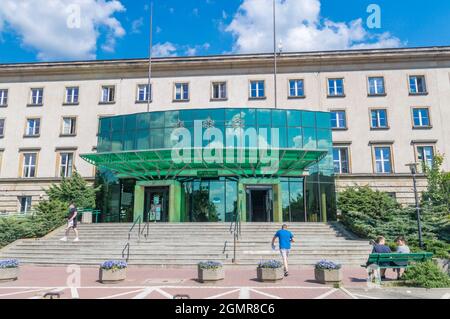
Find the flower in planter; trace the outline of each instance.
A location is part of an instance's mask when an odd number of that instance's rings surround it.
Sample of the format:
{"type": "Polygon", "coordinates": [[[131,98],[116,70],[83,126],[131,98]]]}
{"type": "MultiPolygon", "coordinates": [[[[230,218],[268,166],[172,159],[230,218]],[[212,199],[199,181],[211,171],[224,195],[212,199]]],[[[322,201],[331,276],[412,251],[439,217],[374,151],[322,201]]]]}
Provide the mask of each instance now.
{"type": "Polygon", "coordinates": [[[0,269],[5,269],[18,268],[19,266],[19,261],[15,259],[10,259],[6,260],[0,260],[0,269]]]}
{"type": "Polygon", "coordinates": [[[101,264],[101,269],[106,270],[112,270],[113,272],[119,270],[127,268],[127,263],[123,261],[115,261],[111,260],[109,261],[105,261],[105,262],[101,264]]]}
{"type": "Polygon", "coordinates": [[[198,263],[199,268],[202,269],[215,270],[220,268],[223,267],[222,263],[218,262],[210,261],[205,261],[207,262],[202,262],[198,263]]]}
{"type": "Polygon", "coordinates": [[[275,260],[270,260],[266,261],[262,261],[258,264],[258,268],[262,268],[267,269],[267,268],[272,269],[280,268],[284,265],[279,261],[275,260]]]}
{"type": "Polygon", "coordinates": [[[315,268],[317,269],[326,270],[336,270],[341,269],[342,266],[331,261],[323,260],[315,264],[315,268]]]}

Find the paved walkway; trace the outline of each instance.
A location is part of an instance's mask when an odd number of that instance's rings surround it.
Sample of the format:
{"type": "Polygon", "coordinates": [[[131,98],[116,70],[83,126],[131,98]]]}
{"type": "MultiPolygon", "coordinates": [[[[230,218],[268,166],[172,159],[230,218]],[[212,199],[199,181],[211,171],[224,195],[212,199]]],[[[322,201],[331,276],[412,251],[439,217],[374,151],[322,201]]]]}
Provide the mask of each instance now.
{"type": "Polygon", "coordinates": [[[172,299],[177,295],[188,296],[193,299],[335,299],[422,298],[450,298],[450,289],[428,291],[424,290],[417,291],[409,289],[379,288],[367,287],[365,269],[357,268],[343,268],[343,286],[337,289],[330,286],[320,284],[314,281],[314,270],[310,267],[295,267],[290,270],[290,276],[277,283],[261,283],[256,280],[256,269],[246,267],[226,267],[226,279],[217,283],[203,284],[196,281],[197,274],[195,267],[181,268],[129,267],[126,281],[112,285],[105,285],[98,282],[98,268],[73,266],[65,267],[50,267],[22,266],[18,281],[0,283],[0,299],[41,299],[46,292],[59,292],[62,299],[172,299]]]}

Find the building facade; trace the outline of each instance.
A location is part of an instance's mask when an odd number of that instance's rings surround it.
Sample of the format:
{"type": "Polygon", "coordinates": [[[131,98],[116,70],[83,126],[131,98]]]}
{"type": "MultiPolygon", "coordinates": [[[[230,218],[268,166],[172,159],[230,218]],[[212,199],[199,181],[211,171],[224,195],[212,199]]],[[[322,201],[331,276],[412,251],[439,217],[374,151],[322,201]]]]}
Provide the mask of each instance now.
{"type": "MultiPolygon", "coordinates": [[[[155,59],[151,87],[147,85],[148,60],[131,60],[10,64],[0,65],[0,212],[28,211],[44,196],[44,188],[76,170],[93,183],[97,169],[84,156],[103,152],[102,148],[100,119],[126,115],[191,110],[222,109],[225,122],[227,109],[274,109],[274,95],[273,56],[266,54],[155,59]],[[147,111],[147,98],[150,98],[150,109],[147,111]]],[[[337,192],[348,186],[365,185],[393,194],[401,204],[413,202],[412,181],[407,164],[413,162],[430,162],[436,153],[448,154],[450,146],[450,126],[446,124],[450,117],[450,47],[304,53],[284,53],[279,57],[277,83],[277,101],[280,110],[319,112],[313,114],[328,114],[332,137],[332,148],[328,153],[328,159],[333,161],[334,178],[337,192]]],[[[316,163],[312,161],[297,178],[307,178],[316,163]]],[[[447,157],[443,168],[450,171],[450,162],[447,157]]],[[[425,188],[425,180],[420,178],[418,187],[425,188]]],[[[215,118],[211,114],[209,118],[197,118],[203,121],[215,118]]],[[[324,219],[319,212],[317,220],[324,219]]],[[[321,206],[321,199],[316,198],[317,203],[321,206]]]]}

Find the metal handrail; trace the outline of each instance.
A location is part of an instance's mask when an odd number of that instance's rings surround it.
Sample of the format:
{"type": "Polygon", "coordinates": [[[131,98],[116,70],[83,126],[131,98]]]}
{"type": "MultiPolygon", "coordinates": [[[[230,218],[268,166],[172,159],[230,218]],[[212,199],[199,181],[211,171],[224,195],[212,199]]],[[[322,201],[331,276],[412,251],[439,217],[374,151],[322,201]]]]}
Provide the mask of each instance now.
{"type": "Polygon", "coordinates": [[[138,216],[134,222],[128,233],[128,242],[131,238],[131,234],[135,227],[138,225],[138,240],[140,240],[141,230],[141,225],[142,217],[140,216],[138,216]]]}
{"type": "Polygon", "coordinates": [[[150,223],[151,222],[147,221],[144,226],[141,232],[141,236],[142,234],[145,238],[146,239],[148,238],[149,234],[149,227],[150,223]],[[143,233],[146,232],[145,234],[143,233]]]}
{"type": "Polygon", "coordinates": [[[231,226],[235,225],[233,226],[235,227],[230,227],[234,230],[232,231],[233,235],[233,257],[232,262],[235,263],[236,263],[237,259],[236,257],[237,243],[238,242],[240,237],[241,237],[241,216],[240,212],[237,212],[235,219],[231,226]]]}
{"type": "Polygon", "coordinates": [[[126,259],[127,263],[129,261],[130,249],[130,242],[127,242],[127,243],[124,247],[122,251],[122,258],[126,257],[125,256],[125,251],[127,251],[127,252],[126,256],[127,255],[126,259]]]}

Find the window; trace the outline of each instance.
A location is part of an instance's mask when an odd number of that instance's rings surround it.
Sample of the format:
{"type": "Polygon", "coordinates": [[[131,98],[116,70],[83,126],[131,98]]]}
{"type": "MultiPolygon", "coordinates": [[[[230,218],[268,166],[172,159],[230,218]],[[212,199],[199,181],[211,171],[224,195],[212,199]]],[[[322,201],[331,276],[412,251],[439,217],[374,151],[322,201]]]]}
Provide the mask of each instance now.
{"type": "Polygon", "coordinates": [[[43,104],[43,95],[44,91],[43,88],[34,88],[32,89],[31,90],[31,101],[30,105],[39,106],[43,104]]]}
{"type": "Polygon", "coordinates": [[[66,96],[65,103],[68,104],[77,104],[79,101],[79,88],[77,87],[67,87],[66,90],[66,96]]]}
{"type": "Polygon", "coordinates": [[[0,138],[4,137],[5,127],[5,119],[0,119],[0,138]]]}
{"type": "Polygon", "coordinates": [[[32,178],[36,176],[36,175],[37,153],[23,153],[23,158],[22,177],[27,178],[32,178]]]}
{"type": "Polygon", "coordinates": [[[328,96],[333,97],[340,96],[344,96],[344,79],[340,78],[336,78],[338,79],[328,79],[328,96]]]}
{"type": "Polygon", "coordinates": [[[40,119],[38,118],[29,118],[31,119],[27,119],[25,134],[25,136],[30,137],[35,137],[40,135],[40,119]]]}
{"type": "Polygon", "coordinates": [[[346,121],[346,112],[344,111],[331,111],[331,127],[334,129],[345,129],[347,128],[346,121]]]}
{"type": "Polygon", "coordinates": [[[19,212],[24,214],[27,213],[31,210],[32,198],[31,196],[20,196],[22,197],[18,197],[20,208],[19,212]]]}
{"type": "Polygon", "coordinates": [[[137,101],[140,102],[146,102],[151,101],[152,91],[151,93],[152,86],[147,84],[143,84],[145,85],[138,85],[137,96],[137,101]]]}
{"type": "Polygon", "coordinates": [[[375,158],[375,172],[378,173],[392,173],[392,165],[391,152],[391,148],[389,147],[376,147],[374,148],[375,158]]]}
{"type": "Polygon", "coordinates": [[[60,154],[59,173],[59,177],[67,178],[72,176],[73,166],[73,153],[69,152],[63,152],[61,153],[60,154]]]}
{"type": "Polygon", "coordinates": [[[301,80],[289,80],[289,97],[293,98],[298,97],[304,97],[304,80],[300,79],[301,80]]]}
{"type": "Polygon", "coordinates": [[[434,147],[432,146],[418,146],[416,147],[417,153],[417,159],[419,163],[425,163],[428,167],[432,167],[434,158],[434,147]]]}
{"type": "Polygon", "coordinates": [[[115,99],[115,86],[103,86],[102,89],[101,103],[106,103],[106,104],[110,103],[114,103],[115,99]]]}
{"type": "Polygon", "coordinates": [[[413,126],[416,128],[426,128],[431,126],[429,113],[429,109],[427,108],[414,108],[412,112],[413,114],[413,126]]]}
{"type": "Polygon", "coordinates": [[[381,129],[388,128],[387,113],[388,112],[384,109],[375,109],[371,111],[371,128],[376,129],[381,129]]]}
{"type": "Polygon", "coordinates": [[[380,95],[385,95],[384,77],[369,77],[369,95],[373,96],[380,95]]]}
{"type": "Polygon", "coordinates": [[[226,82],[216,82],[212,83],[212,99],[215,100],[223,100],[227,99],[227,86],[226,82]]]}
{"type": "Polygon", "coordinates": [[[410,94],[426,94],[427,92],[427,90],[424,76],[410,76],[409,79],[409,86],[410,94]]]}
{"type": "Polygon", "coordinates": [[[250,98],[253,99],[260,99],[265,98],[265,82],[263,81],[251,81],[250,84],[250,98]]]}
{"type": "Polygon", "coordinates": [[[8,102],[8,90],[6,89],[0,89],[0,107],[4,107],[7,106],[8,102]]]}
{"type": "Polygon", "coordinates": [[[175,93],[174,100],[177,101],[188,101],[189,99],[189,84],[187,83],[175,83],[175,93]]]}
{"type": "Polygon", "coordinates": [[[70,135],[68,136],[76,135],[76,118],[74,117],[64,117],[63,120],[62,126],[62,130],[61,135],[66,135],[64,136],[70,135]]]}
{"type": "Polygon", "coordinates": [[[339,147],[333,149],[334,173],[338,174],[346,174],[350,173],[349,167],[349,163],[348,148],[346,147],[339,147]]]}

